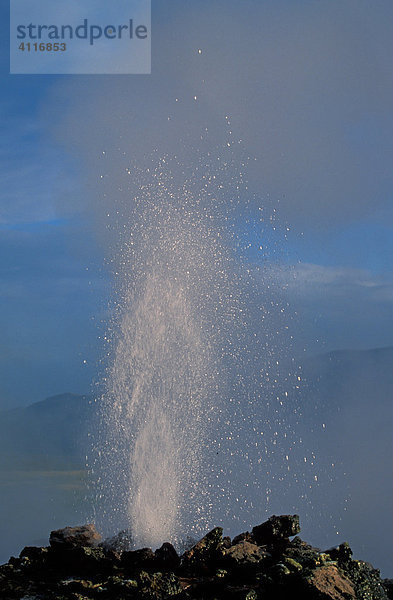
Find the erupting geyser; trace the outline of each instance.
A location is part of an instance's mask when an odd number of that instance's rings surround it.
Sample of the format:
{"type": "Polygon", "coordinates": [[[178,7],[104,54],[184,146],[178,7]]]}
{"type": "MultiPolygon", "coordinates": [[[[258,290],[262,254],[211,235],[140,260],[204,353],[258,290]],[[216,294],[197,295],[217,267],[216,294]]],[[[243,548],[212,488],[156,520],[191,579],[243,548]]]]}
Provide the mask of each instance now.
{"type": "Polygon", "coordinates": [[[113,402],[111,407],[114,430],[118,439],[124,436],[121,461],[122,477],[129,475],[129,483],[125,479],[124,501],[134,539],[138,545],[156,546],[166,539],[173,539],[184,525],[184,505],[195,505],[199,476],[200,453],[204,442],[204,422],[207,417],[203,400],[209,393],[208,340],[204,339],[202,324],[189,298],[187,281],[179,268],[168,271],[167,259],[162,255],[163,265],[158,264],[152,272],[148,272],[138,292],[130,291],[125,303],[114,360],[109,379],[109,396],[113,402]]]}
{"type": "Polygon", "coordinates": [[[185,191],[180,202],[163,183],[153,178],[151,185],[141,186],[138,199],[134,201],[133,220],[121,250],[121,283],[114,326],[112,363],[108,370],[103,406],[106,445],[101,454],[103,473],[102,495],[107,496],[107,518],[124,525],[125,514],[136,545],[157,546],[165,540],[174,540],[186,531],[190,522],[198,531],[208,523],[208,494],[206,474],[209,453],[205,452],[213,410],[218,410],[217,391],[220,376],[217,344],[219,337],[215,330],[219,324],[226,279],[225,251],[220,243],[220,233],[211,213],[198,207],[198,202],[191,202],[185,191]]]}
{"type": "MultiPolygon", "coordinates": [[[[262,227],[260,208],[253,228],[241,183],[223,159],[220,170],[201,164],[186,178],[176,163],[176,178],[166,159],[143,172],[127,168],[131,182],[118,209],[119,240],[114,261],[118,287],[110,338],[109,364],[100,408],[101,422],[94,472],[98,489],[96,522],[105,534],[129,528],[135,545],[156,547],[165,541],[177,542],[188,535],[196,537],[216,522],[236,527],[249,523],[276,507],[269,503],[276,492],[282,502],[292,484],[307,485],[299,469],[290,470],[303,451],[294,428],[294,407],[289,408],[292,375],[280,367],[284,347],[289,348],[286,306],[280,298],[274,267],[264,268],[264,257],[250,256],[245,261],[244,250],[254,245],[260,254],[262,227]]],[[[296,493],[306,499],[304,488],[296,493]]]]}

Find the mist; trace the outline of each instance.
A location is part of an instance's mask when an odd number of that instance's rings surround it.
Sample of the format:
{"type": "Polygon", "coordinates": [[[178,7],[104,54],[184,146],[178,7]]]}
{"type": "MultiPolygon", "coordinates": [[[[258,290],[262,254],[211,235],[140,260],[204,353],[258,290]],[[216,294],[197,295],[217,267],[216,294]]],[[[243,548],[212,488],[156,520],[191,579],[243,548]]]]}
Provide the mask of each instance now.
{"type": "MultiPolygon", "coordinates": [[[[185,201],[195,210],[213,215],[213,228],[222,233],[237,265],[264,273],[243,284],[242,298],[247,300],[249,316],[261,306],[270,306],[256,335],[268,340],[264,355],[261,342],[254,344],[247,338],[251,362],[242,374],[251,389],[253,366],[263,373],[261,362],[269,363],[268,373],[273,380],[284,382],[279,393],[271,384],[264,387],[265,409],[260,404],[247,415],[269,429],[270,443],[287,429],[288,441],[281,440],[279,452],[268,449],[269,458],[263,473],[276,473],[263,492],[272,512],[296,508],[305,514],[314,531],[324,529],[324,538],[331,540],[343,530],[351,485],[356,492],[374,485],[375,480],[346,479],[351,443],[356,444],[359,438],[348,430],[340,458],[333,449],[338,439],[330,436],[327,450],[320,438],[323,434],[321,408],[310,414],[313,403],[304,386],[295,385],[304,361],[303,350],[325,335],[312,315],[329,313],[328,294],[325,307],[309,298],[310,276],[294,284],[287,256],[293,235],[315,231],[324,241],[336,227],[369,218],[391,220],[384,197],[391,180],[387,157],[382,151],[388,140],[377,124],[384,122],[393,91],[388,59],[391,37],[385,26],[382,5],[370,15],[365,3],[332,3],[315,11],[305,4],[294,9],[285,3],[245,3],[240,6],[206,5],[202,18],[199,7],[182,8],[176,3],[167,8],[165,25],[156,12],[155,42],[161,51],[156,53],[152,76],[110,79],[70,80],[56,86],[44,108],[52,133],[78,163],[77,171],[85,188],[67,200],[67,210],[80,212],[93,223],[117,284],[132,261],[119,261],[130,228],[140,216],[140,186],[169,185],[176,206],[185,201]],[[285,418],[273,408],[266,410],[271,395],[275,404],[286,391],[289,396],[285,418]],[[281,473],[290,447],[297,467],[291,471],[291,485],[281,473]],[[379,158],[376,165],[372,135],[378,135],[379,158]],[[200,191],[208,177],[214,178],[202,200],[200,191]],[[67,109],[60,115],[55,108],[67,96],[67,109]],[[328,526],[317,521],[328,513],[328,526]],[[307,433],[310,423],[318,434],[311,436],[307,433]],[[372,120],[366,109],[371,102],[373,109],[372,120]],[[305,453],[293,446],[306,444],[305,453]],[[273,377],[275,360],[281,363],[273,377]],[[188,33],[173,36],[173,31],[188,33]]],[[[355,389],[356,376],[348,370],[346,381],[338,391],[338,402],[346,405],[345,389],[355,389]]],[[[336,319],[337,347],[349,347],[355,338],[350,328],[344,336],[336,319]]],[[[253,508],[258,502],[259,480],[255,491],[249,494],[253,508]]],[[[165,212],[166,197],[152,202],[165,212]]],[[[361,342],[368,347],[373,324],[361,342]]],[[[361,428],[368,418],[366,409],[357,425],[361,428]]],[[[146,237],[149,252],[155,241],[146,237]]],[[[346,296],[349,306],[352,301],[350,289],[346,296]]],[[[247,509],[243,524],[251,519],[247,509]]],[[[335,421],[330,430],[339,429],[335,421]]]]}
{"type": "MultiPolygon", "coordinates": [[[[347,539],[357,556],[370,562],[391,577],[389,511],[391,493],[391,350],[366,352],[368,348],[391,347],[392,297],[390,242],[393,214],[390,199],[393,84],[392,69],[391,3],[358,1],[318,3],[283,1],[194,3],[177,1],[157,4],[153,14],[153,67],[151,76],[58,78],[46,89],[39,108],[41,135],[57,152],[47,159],[48,169],[63,161],[64,169],[57,178],[45,214],[82,226],[68,230],[68,254],[92,263],[84,239],[94,240],[95,261],[104,263],[102,279],[96,278],[92,295],[106,297],[88,331],[71,313],[80,330],[61,360],[51,362],[50,390],[60,385],[78,393],[88,378],[72,376],[78,369],[70,348],[102,359],[97,367],[88,367],[94,395],[99,398],[112,360],[125,298],[131,311],[137,302],[135,290],[146,268],[157,263],[169,241],[179,243],[181,260],[170,265],[180,278],[191,268],[185,289],[199,324],[216,322],[208,310],[209,288],[220,311],[220,331],[212,347],[219,372],[211,398],[231,398],[231,406],[211,419],[218,435],[208,435],[209,473],[218,472],[211,496],[220,499],[203,523],[223,524],[231,535],[275,513],[299,511],[305,539],[325,548],[347,539]],[[213,255],[218,259],[206,270],[202,263],[213,255]],[[352,227],[359,227],[358,237],[350,235],[352,227]],[[98,322],[101,339],[92,330],[98,322]],[[343,355],[321,353],[338,349],[343,355]],[[62,376],[69,363],[71,376],[62,376]],[[204,236],[190,233],[195,226],[204,236]]],[[[36,481],[11,482],[5,468],[2,488],[15,491],[1,496],[5,513],[12,516],[2,537],[16,541],[4,550],[4,560],[20,546],[42,540],[49,530],[91,517],[91,507],[84,499],[85,483],[54,482],[47,487],[36,481]],[[17,518],[21,512],[28,516],[22,530],[17,518]],[[32,497],[30,513],[22,496],[32,497]]],[[[52,334],[58,330],[43,313],[40,318],[47,328],[40,344],[40,379],[44,378],[52,334]]],[[[44,219],[26,191],[30,220],[44,219]]],[[[4,431],[5,447],[27,435],[18,430],[13,436],[4,431]]],[[[73,299],[69,297],[57,314],[61,323],[73,299]]],[[[106,506],[95,515],[104,528],[106,506]]],[[[7,467],[24,471],[14,456],[7,467]]],[[[57,262],[48,281],[50,290],[54,271],[64,272],[57,262]]],[[[39,168],[34,194],[44,178],[39,168]]],[[[46,246],[38,252],[45,258],[52,251],[46,246]]],[[[121,516],[110,527],[127,525],[121,516]]],[[[38,325],[32,328],[31,339],[36,340],[38,325]]],[[[26,396],[31,388],[26,382],[21,393],[26,396]]],[[[164,299],[167,291],[158,277],[164,299]]],[[[32,308],[39,313],[40,298],[32,308]]]]}
{"type": "Polygon", "coordinates": [[[387,147],[392,122],[387,113],[391,105],[393,89],[390,66],[392,40],[385,16],[388,3],[380,1],[370,13],[366,2],[332,2],[312,8],[307,2],[294,7],[287,2],[218,3],[193,6],[175,2],[169,7],[158,6],[154,16],[154,45],[161,50],[155,53],[151,76],[75,79],[61,83],[45,105],[46,119],[60,121],[60,138],[69,140],[74,152],[82,153],[89,163],[89,172],[98,187],[101,170],[121,170],[136,157],[140,164],[146,164],[152,152],[181,155],[184,164],[192,164],[195,152],[226,144],[231,130],[238,164],[251,157],[247,172],[249,186],[266,205],[268,195],[273,197],[274,207],[279,201],[281,216],[301,231],[310,226],[325,229],[332,225],[377,214],[387,218],[384,196],[391,183],[387,147]],[[65,96],[68,104],[59,114],[56,108],[65,96]],[[210,140],[202,146],[199,139],[207,133],[210,140]],[[106,161],[102,160],[102,151],[106,151],[106,161]],[[374,178],[367,176],[372,169],[374,178]]]}

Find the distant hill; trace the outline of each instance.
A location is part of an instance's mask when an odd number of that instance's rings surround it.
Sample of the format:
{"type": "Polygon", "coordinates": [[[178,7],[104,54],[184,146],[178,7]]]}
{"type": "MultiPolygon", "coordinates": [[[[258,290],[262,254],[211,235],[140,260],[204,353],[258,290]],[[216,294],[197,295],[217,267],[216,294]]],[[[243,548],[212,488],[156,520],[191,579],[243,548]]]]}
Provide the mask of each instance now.
{"type": "MultiPolygon", "coordinates": [[[[305,360],[302,365],[303,383],[299,391],[299,403],[301,404],[304,424],[307,431],[315,421],[317,427],[323,421],[332,427],[330,435],[335,431],[338,439],[334,441],[335,446],[342,447],[345,455],[345,437],[352,433],[344,428],[356,426],[366,441],[371,427],[383,433],[388,425],[393,427],[392,419],[393,383],[393,347],[361,351],[345,350],[329,352],[305,360]]],[[[28,406],[0,412],[0,469],[31,468],[38,464],[42,468],[84,468],[86,451],[89,447],[88,430],[93,420],[96,406],[90,396],[65,393],[54,396],[28,406]]],[[[326,435],[326,443],[330,445],[334,442],[326,435]]],[[[323,443],[318,437],[318,444],[323,443]]]]}
{"type": "MultiPolygon", "coordinates": [[[[340,530],[340,539],[348,539],[359,554],[367,557],[389,575],[391,571],[389,549],[393,535],[393,524],[389,517],[393,492],[393,459],[392,442],[393,420],[393,347],[361,351],[335,351],[305,360],[302,365],[302,383],[296,397],[293,389],[291,403],[299,407],[297,433],[303,440],[303,447],[315,452],[318,483],[312,493],[313,506],[333,516],[340,530]],[[344,507],[342,501],[344,497],[349,499],[344,507]]],[[[56,526],[80,522],[80,517],[72,516],[81,503],[83,470],[89,445],[88,431],[94,423],[95,405],[88,396],[62,394],[28,406],[0,413],[0,513],[7,514],[8,518],[0,529],[0,538],[8,539],[12,528],[19,531],[21,517],[29,530],[35,523],[37,531],[31,533],[31,541],[56,525],[48,523],[57,509],[56,526]]],[[[25,545],[26,532],[21,531],[18,543],[25,545]]],[[[8,546],[3,550],[4,558],[9,551],[8,546]]]]}
{"type": "Polygon", "coordinates": [[[71,394],[61,394],[46,399],[26,407],[0,412],[0,469],[30,469],[34,468],[47,469],[66,469],[83,467],[85,462],[84,458],[88,444],[87,434],[93,411],[90,397],[71,394]]]}

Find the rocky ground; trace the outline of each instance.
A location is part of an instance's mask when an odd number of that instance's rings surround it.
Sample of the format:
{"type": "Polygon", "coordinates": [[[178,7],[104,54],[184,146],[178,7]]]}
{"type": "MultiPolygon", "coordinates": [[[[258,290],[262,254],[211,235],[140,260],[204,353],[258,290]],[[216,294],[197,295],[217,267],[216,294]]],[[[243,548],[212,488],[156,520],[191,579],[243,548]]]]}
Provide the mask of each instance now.
{"type": "Polygon", "coordinates": [[[301,540],[297,535],[300,531],[298,515],[273,516],[266,522],[253,528],[252,532],[243,533],[232,539],[222,536],[222,528],[218,527],[212,530],[190,549],[180,556],[169,542],[154,552],[150,549],[125,550],[122,536],[103,543],[93,524],[51,532],[49,547],[25,547],[18,558],[12,557],[7,564],[0,567],[0,600],[125,600],[129,599],[142,600],[188,599],[213,600],[278,600],[285,599],[318,600],[382,600],[393,599],[393,580],[381,580],[379,572],[368,563],[352,559],[352,552],[347,542],[323,552],[301,540]]]}

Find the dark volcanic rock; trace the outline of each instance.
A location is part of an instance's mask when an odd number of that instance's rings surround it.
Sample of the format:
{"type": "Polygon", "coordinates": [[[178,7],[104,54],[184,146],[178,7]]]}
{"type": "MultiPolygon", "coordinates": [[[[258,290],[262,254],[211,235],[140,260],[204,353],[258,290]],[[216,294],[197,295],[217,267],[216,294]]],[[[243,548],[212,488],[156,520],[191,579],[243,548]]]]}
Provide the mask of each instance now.
{"type": "Polygon", "coordinates": [[[232,545],[236,545],[236,544],[241,541],[245,541],[256,544],[256,541],[254,537],[251,533],[247,531],[240,534],[234,537],[232,541],[232,545]]]}
{"type": "Polygon", "coordinates": [[[131,532],[128,530],[122,530],[116,535],[110,538],[106,538],[102,543],[103,548],[106,550],[111,550],[118,553],[131,550],[133,546],[133,541],[131,532]]]}
{"type": "Polygon", "coordinates": [[[240,570],[243,572],[250,569],[254,569],[259,566],[262,561],[270,557],[270,554],[264,549],[254,544],[247,541],[240,541],[238,543],[223,551],[222,564],[225,569],[238,571],[240,570]]]}
{"type": "Polygon", "coordinates": [[[104,574],[112,571],[113,565],[113,560],[105,552],[103,548],[79,547],[68,548],[51,548],[48,554],[48,565],[52,570],[61,572],[65,575],[89,575],[97,573],[104,574]]]}
{"type": "Polygon", "coordinates": [[[158,568],[171,569],[175,569],[179,566],[180,562],[180,558],[177,553],[176,549],[169,543],[164,543],[160,548],[155,551],[156,563],[158,568]]]}
{"type": "Polygon", "coordinates": [[[298,515],[288,515],[276,516],[274,515],[265,522],[260,525],[256,526],[252,529],[252,534],[256,542],[260,545],[267,545],[279,542],[288,538],[296,535],[300,532],[299,517],[298,515]]]}
{"type": "Polygon", "coordinates": [[[73,547],[77,546],[80,547],[96,547],[101,540],[101,536],[97,531],[93,523],[75,527],[68,527],[51,532],[49,541],[52,547],[64,546],[73,547]]]}
{"type": "Polygon", "coordinates": [[[143,571],[139,574],[138,581],[140,587],[138,597],[142,600],[166,600],[166,599],[179,597],[183,590],[179,580],[172,572],[166,573],[157,572],[155,573],[148,573],[143,571]]]}
{"type": "Polygon", "coordinates": [[[48,552],[48,547],[36,547],[31,546],[25,548],[20,552],[19,559],[27,559],[36,562],[44,560],[47,558],[48,552]]]}
{"type": "Polygon", "coordinates": [[[316,568],[312,575],[305,580],[305,591],[311,598],[315,597],[321,600],[356,600],[355,590],[352,582],[343,575],[335,565],[316,568]]]}
{"type": "Polygon", "coordinates": [[[230,539],[223,540],[221,527],[213,529],[180,558],[172,545],[167,542],[154,552],[149,548],[137,550],[114,551],[103,544],[96,545],[98,535],[80,535],[74,530],[91,531],[91,526],[61,530],[52,534],[50,548],[25,547],[18,558],[11,558],[7,564],[0,567],[0,600],[7,600],[263,600],[380,600],[392,600],[392,580],[381,581],[379,572],[367,563],[351,559],[352,551],[347,543],[323,552],[296,537],[291,541],[287,538],[299,529],[297,518],[286,515],[282,517],[273,517],[256,529],[256,535],[247,533],[238,535],[230,546],[230,539]],[[89,545],[81,545],[81,540],[86,541],[89,545]]]}
{"type": "Polygon", "coordinates": [[[348,578],[352,581],[355,589],[357,600],[385,600],[388,598],[386,591],[380,578],[380,572],[367,562],[352,560],[341,566],[343,571],[348,578]]]}
{"type": "Polygon", "coordinates": [[[235,586],[228,586],[224,598],[230,600],[257,600],[258,596],[257,592],[255,589],[248,586],[237,587],[235,586]]]}
{"type": "Polygon", "coordinates": [[[156,563],[156,557],[152,549],[148,548],[143,548],[138,550],[130,551],[123,552],[121,558],[121,567],[128,572],[134,572],[141,569],[147,569],[154,568],[156,563]]]}
{"type": "Polygon", "coordinates": [[[188,551],[183,554],[181,561],[182,568],[189,571],[207,571],[217,558],[222,545],[223,538],[222,537],[223,529],[220,527],[216,527],[202,538],[202,539],[188,551]]]}
{"type": "Polygon", "coordinates": [[[287,546],[285,549],[285,556],[294,560],[300,564],[304,568],[312,569],[320,564],[320,550],[308,544],[302,540],[298,537],[295,537],[287,546]]]}
{"type": "Polygon", "coordinates": [[[336,561],[340,564],[348,563],[351,559],[353,553],[348,543],[344,542],[338,546],[325,551],[325,553],[329,555],[332,560],[336,561]]]}
{"type": "Polygon", "coordinates": [[[384,579],[382,582],[383,586],[389,600],[393,600],[393,579],[384,579]]]}
{"type": "Polygon", "coordinates": [[[39,570],[44,568],[48,560],[48,555],[49,549],[44,547],[25,547],[21,552],[19,557],[20,559],[20,564],[26,571],[30,568],[35,571],[39,570]]]}
{"type": "Polygon", "coordinates": [[[120,598],[135,597],[138,587],[138,582],[134,579],[128,579],[122,576],[117,575],[108,578],[105,582],[105,587],[107,591],[107,598],[120,598]]]}

